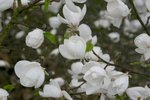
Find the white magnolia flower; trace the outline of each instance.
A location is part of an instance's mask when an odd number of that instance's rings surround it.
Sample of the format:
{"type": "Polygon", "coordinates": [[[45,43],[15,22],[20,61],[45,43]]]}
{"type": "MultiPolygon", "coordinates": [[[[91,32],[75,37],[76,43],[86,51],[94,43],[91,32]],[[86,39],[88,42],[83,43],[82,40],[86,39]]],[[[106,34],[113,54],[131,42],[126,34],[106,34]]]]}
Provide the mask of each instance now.
{"type": "Polygon", "coordinates": [[[63,57],[67,58],[68,59],[82,59],[84,57],[86,49],[86,44],[85,40],[78,36],[73,36],[68,39],[65,39],[64,42],[65,43],[59,46],[59,51],[63,57]]]}
{"type": "Polygon", "coordinates": [[[49,11],[50,11],[56,14],[58,13],[60,8],[62,5],[62,0],[61,0],[58,2],[52,1],[50,5],[49,6],[49,11]]]}
{"type": "Polygon", "coordinates": [[[32,87],[34,86],[36,88],[40,87],[43,83],[45,78],[44,69],[41,67],[40,63],[36,62],[31,62],[26,60],[22,60],[18,62],[17,62],[14,68],[15,70],[16,75],[19,77],[20,81],[21,84],[26,87],[32,87]]]}
{"type": "Polygon", "coordinates": [[[142,100],[147,100],[145,99],[149,100],[148,99],[150,96],[150,89],[146,86],[145,88],[141,87],[136,87],[128,88],[126,91],[127,94],[131,100],[139,100],[137,99],[142,100]]]}
{"type": "Polygon", "coordinates": [[[39,91],[41,92],[39,92],[40,96],[44,97],[48,97],[59,98],[63,96],[62,92],[61,91],[60,85],[55,81],[54,81],[51,79],[49,84],[44,85],[43,92],[39,91]]]}
{"type": "Polygon", "coordinates": [[[112,42],[116,43],[120,41],[120,34],[116,32],[112,32],[108,34],[108,35],[112,42]]]}
{"type": "Polygon", "coordinates": [[[85,24],[81,24],[78,28],[80,37],[82,37],[82,38],[86,40],[84,41],[88,41],[92,39],[92,32],[89,26],[85,24]]]}
{"type": "Polygon", "coordinates": [[[65,18],[65,19],[58,14],[58,18],[59,18],[61,22],[67,24],[71,26],[74,25],[74,26],[78,26],[80,22],[84,17],[86,12],[86,6],[85,4],[83,8],[82,9],[82,11],[80,7],[76,6],[77,8],[77,12],[74,12],[69,9],[66,5],[64,5],[63,10],[63,14],[65,18]]]}
{"type": "Polygon", "coordinates": [[[83,73],[82,72],[82,70],[83,64],[80,62],[76,62],[71,65],[71,70],[68,70],[68,71],[72,76],[72,78],[79,78],[79,74],[83,73]]]}
{"type": "Polygon", "coordinates": [[[116,95],[117,94],[121,95],[125,92],[128,87],[129,83],[129,79],[128,74],[124,74],[114,80],[112,79],[113,80],[110,85],[108,89],[108,94],[112,95],[116,95]]]}
{"type": "Polygon", "coordinates": [[[37,28],[33,30],[34,31],[29,32],[27,36],[26,37],[26,41],[25,41],[27,46],[29,47],[36,48],[40,47],[44,40],[43,30],[37,28]]]}
{"type": "Polygon", "coordinates": [[[97,62],[91,61],[89,62],[83,66],[82,71],[83,75],[84,74],[83,78],[86,82],[82,87],[84,91],[85,91],[87,95],[91,94],[100,93],[106,93],[108,87],[110,83],[110,79],[107,74],[107,73],[104,69],[103,67],[106,65],[102,64],[101,64],[97,62]]]}
{"type": "Polygon", "coordinates": [[[51,17],[49,18],[49,22],[50,26],[54,29],[57,29],[60,25],[61,23],[59,19],[57,18],[59,17],[51,17]]]}
{"type": "Polygon", "coordinates": [[[139,13],[145,13],[147,10],[145,5],[145,1],[143,0],[133,0],[134,4],[136,8],[139,13]]]}
{"type": "Polygon", "coordinates": [[[0,89],[0,100],[7,100],[7,97],[9,94],[7,91],[1,88],[0,89]]]}
{"type": "Polygon", "coordinates": [[[85,3],[87,1],[85,0],[64,0],[66,5],[70,10],[74,12],[78,12],[78,8],[77,7],[73,2],[78,3],[85,3]]]}
{"type": "Polygon", "coordinates": [[[143,33],[139,35],[135,38],[134,42],[135,44],[138,48],[135,49],[135,51],[141,54],[144,54],[144,59],[147,60],[150,58],[150,38],[147,34],[143,33]]]}
{"type": "Polygon", "coordinates": [[[130,12],[129,8],[126,6],[128,5],[126,5],[120,0],[105,0],[108,2],[107,5],[107,10],[111,18],[112,22],[113,25],[117,27],[121,27],[120,26],[122,22],[122,19],[127,16],[130,12]]]}
{"type": "Polygon", "coordinates": [[[58,86],[63,86],[64,84],[64,79],[60,77],[56,77],[58,78],[52,79],[60,85],[58,86]]]}
{"type": "Polygon", "coordinates": [[[145,4],[148,10],[150,11],[150,0],[145,0],[145,4]]]}
{"type": "Polygon", "coordinates": [[[0,0],[0,6],[1,4],[0,8],[0,12],[4,12],[3,11],[8,9],[12,7],[13,5],[14,0],[0,0]]]}
{"type": "Polygon", "coordinates": [[[49,84],[46,84],[43,89],[43,92],[39,91],[41,92],[39,92],[40,96],[45,97],[59,98],[63,97],[63,96],[68,100],[73,100],[69,94],[65,91],[62,91],[59,84],[55,81],[56,80],[51,79],[49,84]]]}

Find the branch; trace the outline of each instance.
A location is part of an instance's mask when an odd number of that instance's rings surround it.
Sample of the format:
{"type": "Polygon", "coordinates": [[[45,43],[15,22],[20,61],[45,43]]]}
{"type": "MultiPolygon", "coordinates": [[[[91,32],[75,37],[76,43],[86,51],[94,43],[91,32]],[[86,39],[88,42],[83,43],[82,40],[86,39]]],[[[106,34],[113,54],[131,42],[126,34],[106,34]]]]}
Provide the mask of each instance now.
{"type": "Polygon", "coordinates": [[[108,65],[114,66],[122,69],[127,71],[131,73],[138,74],[149,77],[150,79],[150,75],[145,73],[139,72],[132,70],[131,70],[126,67],[125,67],[115,64],[108,62],[103,59],[98,55],[96,54],[94,50],[92,50],[93,54],[99,59],[103,62],[107,64],[108,65]]]}
{"type": "Polygon", "coordinates": [[[133,0],[129,0],[130,3],[133,9],[133,11],[134,11],[137,18],[141,24],[143,28],[148,35],[150,35],[150,34],[147,28],[141,19],[135,6],[133,2],[133,0]]]}

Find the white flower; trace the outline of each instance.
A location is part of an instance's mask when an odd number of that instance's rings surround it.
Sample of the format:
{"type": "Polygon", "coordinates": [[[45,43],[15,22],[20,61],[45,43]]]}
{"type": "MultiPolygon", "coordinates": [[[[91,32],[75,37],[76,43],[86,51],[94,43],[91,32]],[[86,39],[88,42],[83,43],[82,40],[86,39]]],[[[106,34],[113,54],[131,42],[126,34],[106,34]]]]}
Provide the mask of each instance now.
{"type": "Polygon", "coordinates": [[[88,40],[92,39],[92,32],[89,26],[85,24],[81,24],[78,28],[80,37],[82,37],[82,38],[86,40],[84,41],[90,41],[88,40]]]}
{"type": "Polygon", "coordinates": [[[59,98],[63,96],[63,94],[62,94],[60,86],[56,81],[50,80],[50,83],[46,85],[44,85],[43,92],[39,92],[40,96],[44,97],[48,97],[59,98]]]}
{"type": "Polygon", "coordinates": [[[12,7],[13,5],[14,0],[0,0],[0,6],[1,4],[0,8],[0,12],[4,12],[3,11],[8,9],[12,7]]]}
{"type": "Polygon", "coordinates": [[[68,100],[73,100],[69,94],[65,91],[64,90],[62,91],[59,84],[55,81],[56,80],[51,79],[49,84],[46,84],[43,89],[43,92],[39,91],[41,92],[39,92],[40,96],[45,97],[59,98],[63,97],[63,96],[68,100]]]}
{"type": "Polygon", "coordinates": [[[126,91],[126,92],[130,99],[135,100],[139,100],[137,99],[143,100],[147,99],[148,100],[148,99],[150,96],[150,89],[146,86],[145,88],[141,87],[136,87],[128,88],[126,91]]]}
{"type": "Polygon", "coordinates": [[[16,75],[19,77],[20,81],[21,84],[26,87],[32,87],[34,86],[36,88],[40,87],[43,83],[45,78],[44,70],[38,62],[31,62],[26,60],[22,60],[18,62],[17,62],[14,68],[15,70],[16,75]]]}
{"type": "Polygon", "coordinates": [[[82,71],[82,72],[84,75],[83,77],[86,82],[82,87],[84,91],[85,91],[87,95],[91,94],[100,93],[106,93],[108,87],[110,83],[110,79],[107,74],[105,70],[102,68],[106,65],[102,64],[98,63],[98,62],[91,61],[89,62],[83,66],[82,71]]]}
{"type": "Polygon", "coordinates": [[[126,6],[128,5],[126,5],[120,0],[107,0],[108,4],[107,2],[107,10],[109,14],[112,18],[112,24],[117,27],[121,27],[120,26],[122,22],[122,19],[127,16],[130,12],[129,8],[126,6]]]}
{"type": "Polygon", "coordinates": [[[58,14],[58,18],[59,18],[61,22],[67,24],[71,26],[74,25],[74,26],[78,26],[80,22],[84,17],[86,12],[86,6],[85,4],[83,8],[82,9],[82,11],[80,7],[76,6],[77,8],[77,12],[74,12],[69,9],[66,5],[64,5],[63,10],[63,14],[65,18],[65,19],[58,14]]]}
{"type": "Polygon", "coordinates": [[[26,41],[25,41],[27,46],[29,47],[36,48],[40,47],[44,40],[43,30],[37,28],[33,30],[34,31],[29,32],[27,36],[26,37],[26,41]]]}
{"type": "Polygon", "coordinates": [[[53,29],[57,29],[60,25],[61,23],[58,18],[59,17],[50,17],[49,19],[49,23],[50,25],[53,29]]]}
{"type": "Polygon", "coordinates": [[[150,58],[150,38],[147,34],[143,33],[141,34],[135,38],[134,42],[135,44],[138,48],[135,49],[135,51],[141,54],[144,54],[144,59],[147,60],[150,58]]]}
{"type": "Polygon", "coordinates": [[[73,36],[68,39],[65,39],[64,42],[65,43],[59,46],[59,51],[63,57],[67,58],[68,59],[82,59],[84,57],[86,49],[86,42],[81,37],[77,36],[73,36]]]}
{"type": "Polygon", "coordinates": [[[57,14],[59,10],[62,5],[62,0],[61,0],[58,2],[52,1],[50,5],[49,6],[49,11],[50,11],[56,14],[56,12],[57,14]]]}
{"type": "Polygon", "coordinates": [[[108,35],[112,42],[116,43],[120,41],[120,34],[116,32],[112,32],[108,34],[108,35]]]}
{"type": "Polygon", "coordinates": [[[122,75],[114,80],[115,81],[112,81],[108,89],[108,94],[112,95],[116,95],[117,94],[121,95],[125,92],[128,87],[129,83],[129,79],[128,74],[124,74],[122,75]]]}
{"type": "Polygon", "coordinates": [[[145,0],[145,4],[148,10],[150,11],[150,0],[145,0]]]}
{"type": "Polygon", "coordinates": [[[10,94],[5,90],[0,88],[0,100],[7,100],[7,96],[10,94]]]}
{"type": "Polygon", "coordinates": [[[58,78],[52,79],[60,85],[58,86],[63,86],[64,84],[64,79],[60,77],[56,77],[58,78]]]}
{"type": "Polygon", "coordinates": [[[68,70],[68,71],[72,76],[72,78],[79,78],[79,74],[83,73],[82,72],[82,70],[83,64],[80,62],[76,62],[71,65],[71,70],[68,70]]]}

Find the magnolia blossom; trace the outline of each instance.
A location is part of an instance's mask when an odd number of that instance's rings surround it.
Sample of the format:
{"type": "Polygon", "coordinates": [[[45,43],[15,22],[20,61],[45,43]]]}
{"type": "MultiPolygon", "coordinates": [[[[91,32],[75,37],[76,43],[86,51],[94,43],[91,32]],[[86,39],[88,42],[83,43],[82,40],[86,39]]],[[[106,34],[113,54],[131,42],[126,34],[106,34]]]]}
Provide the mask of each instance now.
{"type": "Polygon", "coordinates": [[[61,0],[58,2],[52,1],[50,5],[49,6],[49,11],[53,12],[53,13],[57,14],[59,10],[62,5],[62,0],[61,0]]]}
{"type": "Polygon", "coordinates": [[[59,51],[63,57],[67,58],[68,59],[82,59],[84,57],[86,49],[86,44],[85,40],[78,36],[73,36],[68,39],[65,39],[64,42],[65,43],[59,46],[59,51]]]}
{"type": "Polygon", "coordinates": [[[61,23],[59,19],[57,18],[59,17],[50,17],[49,19],[49,23],[52,28],[51,33],[55,35],[57,33],[57,29],[60,25],[61,23]]]}
{"type": "Polygon", "coordinates": [[[84,17],[86,13],[86,6],[85,4],[83,8],[82,9],[82,11],[80,7],[76,6],[77,8],[77,12],[74,12],[71,10],[65,5],[64,4],[63,10],[63,14],[65,18],[65,19],[58,14],[58,18],[59,18],[61,22],[67,24],[71,26],[74,25],[74,26],[78,26],[80,22],[84,17]]]}
{"type": "Polygon", "coordinates": [[[148,10],[150,11],[150,0],[145,0],[145,4],[148,10]]]}
{"type": "Polygon", "coordinates": [[[82,71],[83,75],[84,73],[83,79],[87,82],[83,85],[82,86],[83,90],[85,91],[87,95],[91,94],[100,93],[106,93],[107,91],[107,89],[110,83],[110,79],[107,74],[103,67],[104,67],[104,65],[97,62],[89,61],[91,62],[89,62],[83,66],[82,71]]]}
{"type": "Polygon", "coordinates": [[[121,95],[125,92],[128,87],[129,83],[129,79],[128,74],[124,74],[120,76],[113,80],[110,85],[108,89],[108,94],[112,95],[116,95],[117,94],[121,95]]]}
{"type": "Polygon", "coordinates": [[[126,6],[128,5],[126,5],[120,0],[106,0],[107,4],[107,10],[110,16],[111,16],[112,24],[117,27],[121,27],[120,26],[122,22],[122,19],[127,16],[130,12],[129,8],[126,6]]]}
{"type": "Polygon", "coordinates": [[[112,32],[108,34],[108,35],[112,42],[116,43],[120,41],[120,34],[116,32],[112,32]]]}
{"type": "Polygon", "coordinates": [[[0,100],[7,100],[7,96],[10,94],[5,90],[0,88],[0,100]]]}
{"type": "Polygon", "coordinates": [[[91,40],[91,42],[95,45],[97,42],[97,36],[92,37],[92,32],[89,26],[85,24],[81,24],[78,28],[79,33],[80,37],[82,37],[86,42],[91,40]]]}
{"type": "Polygon", "coordinates": [[[141,87],[136,87],[128,88],[126,92],[130,99],[135,100],[148,100],[150,97],[150,90],[146,85],[145,88],[141,87]]]}
{"type": "Polygon", "coordinates": [[[79,74],[83,73],[82,72],[82,70],[83,64],[80,62],[76,62],[71,65],[71,70],[68,70],[68,71],[72,76],[72,78],[79,78],[79,74]]]}
{"type": "Polygon", "coordinates": [[[49,84],[44,85],[43,92],[39,91],[41,92],[39,92],[40,96],[45,97],[59,98],[63,97],[63,96],[68,100],[73,100],[70,96],[66,91],[62,91],[59,84],[56,82],[58,81],[56,81],[52,79],[51,79],[49,84]]]}
{"type": "Polygon", "coordinates": [[[150,37],[145,33],[143,33],[139,35],[135,38],[134,42],[135,44],[138,48],[135,49],[135,51],[141,54],[144,54],[144,59],[147,60],[150,58],[150,37]]]}
{"type": "Polygon", "coordinates": [[[34,31],[29,32],[27,36],[26,37],[26,41],[25,41],[27,46],[29,47],[36,48],[40,47],[44,40],[43,30],[37,28],[33,30],[34,31]]]}
{"type": "Polygon", "coordinates": [[[0,6],[1,4],[0,8],[0,12],[4,12],[3,11],[8,9],[12,7],[13,5],[14,0],[0,0],[0,6]]]}
{"type": "Polygon", "coordinates": [[[45,78],[44,70],[41,66],[40,63],[36,62],[31,62],[26,60],[22,60],[18,62],[17,62],[14,68],[15,68],[15,72],[18,77],[19,77],[20,81],[21,84],[26,87],[32,87],[34,86],[36,88],[40,87],[43,83],[45,78]]]}

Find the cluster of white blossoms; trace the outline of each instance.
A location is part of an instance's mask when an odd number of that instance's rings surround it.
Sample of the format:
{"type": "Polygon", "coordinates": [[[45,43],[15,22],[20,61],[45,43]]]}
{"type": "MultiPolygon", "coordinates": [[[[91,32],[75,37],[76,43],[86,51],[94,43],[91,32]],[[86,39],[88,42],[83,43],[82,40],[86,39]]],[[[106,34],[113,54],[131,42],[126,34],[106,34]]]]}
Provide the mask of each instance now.
{"type": "MultiPolygon", "coordinates": [[[[70,69],[68,69],[68,72],[71,76],[71,80],[67,90],[61,87],[65,84],[65,80],[60,77],[55,78],[51,79],[49,83],[44,85],[45,77],[46,72],[39,62],[33,61],[23,60],[19,61],[15,64],[14,69],[16,74],[19,79],[20,84],[25,87],[29,87],[40,88],[43,84],[43,88],[44,89],[39,91],[39,95],[42,97],[50,98],[49,97],[58,99],[59,98],[64,98],[68,100],[73,100],[73,98],[69,95],[75,93],[81,94],[79,93],[84,93],[87,95],[96,95],[100,96],[99,100],[108,100],[106,99],[115,100],[119,96],[123,96],[125,92],[131,100],[139,100],[150,99],[150,90],[148,86],[142,87],[134,87],[128,88],[129,84],[129,76],[127,71],[126,73],[116,70],[114,62],[110,58],[109,54],[104,53],[100,47],[96,45],[97,41],[97,36],[93,36],[91,28],[87,24],[81,23],[87,11],[86,3],[85,5],[86,0],[61,0],[58,2],[52,2],[49,6],[49,10],[55,14],[59,13],[59,9],[63,6],[62,11],[63,16],[59,14],[55,16],[49,18],[49,24],[52,29],[50,30],[53,35],[57,34],[57,30],[62,23],[67,25],[69,31],[65,31],[68,35],[69,33],[69,37],[65,38],[63,43],[51,53],[57,55],[59,51],[59,53],[65,58],[69,60],[74,60],[78,61],[72,64],[70,69]],[[77,6],[78,2],[81,6],[77,6]]],[[[105,10],[100,12],[100,19],[94,22],[97,27],[110,28],[111,24],[118,28],[120,27],[123,21],[121,21],[125,18],[124,24],[125,26],[123,31],[128,35],[133,32],[137,32],[141,26],[137,19],[131,21],[126,17],[130,14],[130,10],[124,1],[120,0],[105,0],[107,3],[106,12],[105,10]]],[[[150,59],[150,36],[145,33],[142,33],[135,38],[134,42],[137,47],[135,50],[138,53],[143,54],[144,60],[146,61],[150,59]]],[[[37,50],[37,53],[41,51],[39,49],[44,41],[44,30],[36,28],[34,30],[28,33],[26,37],[25,42],[27,46],[37,50]]],[[[150,10],[150,0],[134,0],[136,8],[140,10],[139,13],[147,14],[150,10]]],[[[14,0],[0,0],[0,13],[12,7],[14,0]]],[[[120,34],[117,32],[109,32],[108,36],[112,42],[116,43],[120,41],[120,34]]],[[[0,88],[0,100],[7,100],[8,92],[0,88]]],[[[23,5],[27,5],[31,0],[21,0],[23,5]]],[[[24,34],[24,32],[20,31],[16,38],[21,38],[24,34]]],[[[142,18],[143,22],[146,19],[142,18]]]]}

